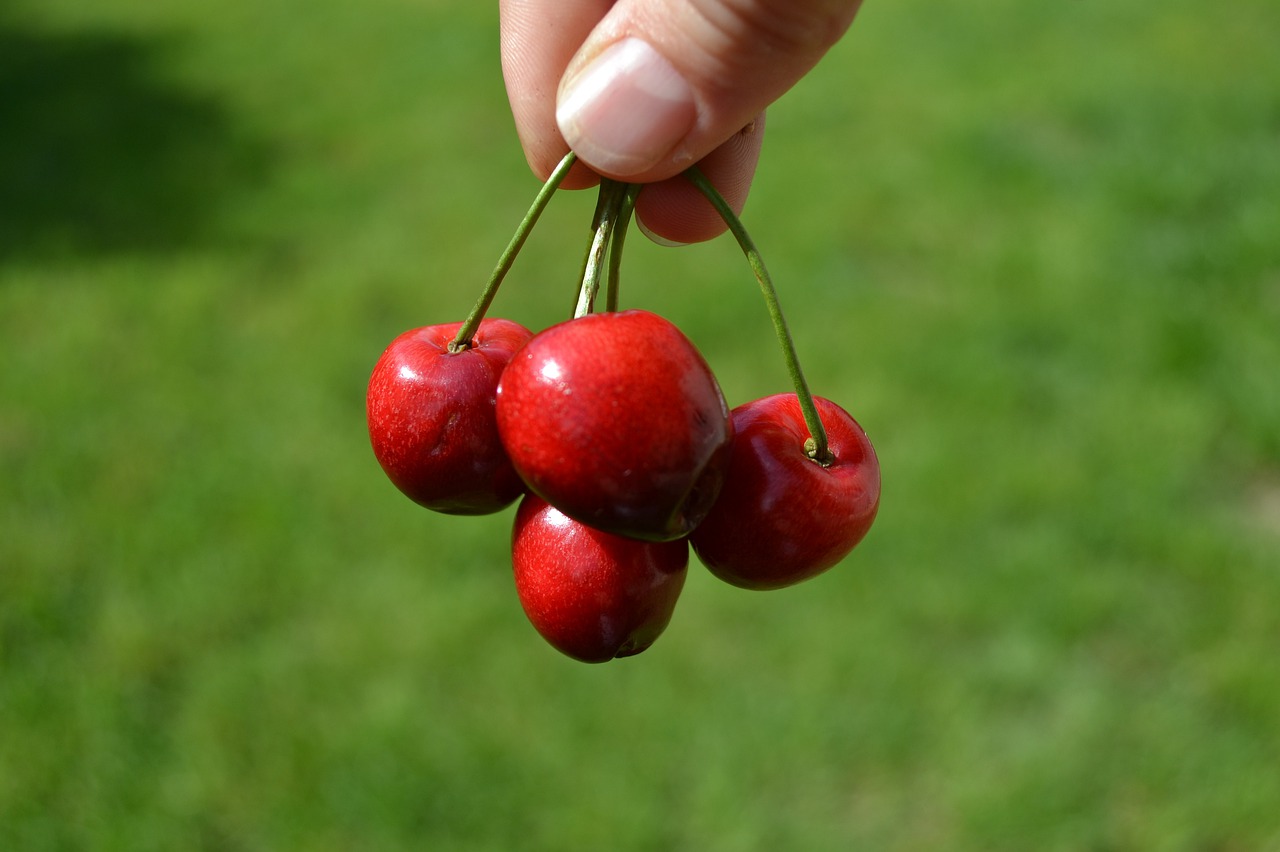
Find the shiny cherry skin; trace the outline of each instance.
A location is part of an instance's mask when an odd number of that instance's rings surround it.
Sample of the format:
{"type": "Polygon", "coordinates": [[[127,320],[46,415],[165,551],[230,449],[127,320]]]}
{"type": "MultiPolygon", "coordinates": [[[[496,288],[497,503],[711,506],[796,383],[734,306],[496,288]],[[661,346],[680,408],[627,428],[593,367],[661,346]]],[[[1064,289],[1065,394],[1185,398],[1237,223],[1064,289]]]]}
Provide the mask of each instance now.
{"type": "Polygon", "coordinates": [[[502,319],[483,319],[469,347],[453,353],[448,347],[464,324],[450,323],[409,330],[393,340],[375,365],[367,390],[367,420],[373,451],[386,474],[403,493],[426,508],[448,514],[469,515],[495,513],[510,504],[525,491],[499,440],[495,419],[496,388],[501,374],[513,356],[532,336],[532,332],[518,323],[502,319]]]}
{"type": "Polygon", "coordinates": [[[880,467],[873,448],[864,431],[846,411],[823,397],[814,401],[828,437],[830,461],[823,465],[807,456],[804,446],[809,434],[796,394],[781,394],[747,403],[733,410],[735,435],[729,472],[717,503],[690,539],[702,563],[717,577],[739,587],[762,590],[786,587],[818,575],[841,561],[865,537],[879,509],[880,467]]]}
{"type": "Polygon", "coordinates": [[[518,353],[502,376],[497,393],[497,427],[506,451],[529,488],[571,518],[618,535],[654,541],[669,541],[688,535],[705,516],[720,489],[728,460],[731,425],[727,405],[712,371],[692,343],[670,321],[644,310],[590,314],[542,330],[518,353]]]}
{"type": "Polygon", "coordinates": [[[649,542],[612,535],[573,520],[532,493],[524,497],[516,513],[512,544],[514,576],[519,599],[532,625],[551,645],[570,657],[590,664],[641,653],[653,644],[668,625],[687,575],[688,551],[687,541],[649,542]]]}

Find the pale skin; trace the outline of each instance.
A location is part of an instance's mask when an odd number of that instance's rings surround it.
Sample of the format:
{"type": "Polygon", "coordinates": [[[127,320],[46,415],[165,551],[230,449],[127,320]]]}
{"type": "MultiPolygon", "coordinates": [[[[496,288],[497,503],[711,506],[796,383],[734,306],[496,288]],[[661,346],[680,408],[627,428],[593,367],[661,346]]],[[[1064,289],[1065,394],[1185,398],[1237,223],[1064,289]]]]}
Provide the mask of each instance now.
{"type": "Polygon", "coordinates": [[[581,159],[563,185],[568,188],[589,188],[602,176],[645,185],[636,208],[641,227],[658,242],[691,243],[708,239],[726,230],[719,216],[679,173],[696,163],[737,211],[743,208],[756,168],[763,138],[765,109],[809,72],[850,27],[862,0],[500,0],[502,66],[517,131],[532,171],[544,181],[571,147],[581,159]]]}

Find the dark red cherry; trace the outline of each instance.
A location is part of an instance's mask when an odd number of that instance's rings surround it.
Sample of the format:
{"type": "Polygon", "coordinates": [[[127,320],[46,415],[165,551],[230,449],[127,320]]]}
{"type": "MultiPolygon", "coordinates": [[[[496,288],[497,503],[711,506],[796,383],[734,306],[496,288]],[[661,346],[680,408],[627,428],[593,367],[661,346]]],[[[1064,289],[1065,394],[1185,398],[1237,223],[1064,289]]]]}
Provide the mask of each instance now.
{"type": "Polygon", "coordinates": [[[519,599],[531,623],[548,642],[565,654],[581,661],[595,663],[640,653],[650,646],[667,627],[687,575],[688,551],[687,541],[649,542],[613,535],[590,527],[568,517],[535,495],[526,495],[517,510],[513,533],[513,568],[519,599]]]}
{"type": "Polygon", "coordinates": [[[751,589],[774,589],[792,585],[822,573],[843,559],[864,537],[877,514],[880,491],[880,468],[873,448],[861,427],[846,411],[824,398],[815,398],[815,405],[827,434],[831,459],[824,465],[808,457],[804,445],[809,433],[795,394],[780,394],[744,404],[733,410],[734,433],[732,456],[725,484],[714,507],[690,538],[695,552],[712,573],[733,585],[751,589]]]}
{"type": "Polygon", "coordinates": [[[501,319],[483,319],[469,348],[450,353],[449,345],[462,327],[462,323],[441,324],[407,331],[393,340],[377,362],[370,379],[367,395],[368,428],[374,453],[389,478],[405,494],[428,509],[450,514],[484,514],[498,511],[513,502],[525,489],[499,441],[495,419],[495,396],[500,375],[516,351],[532,337],[532,332],[515,322],[501,319]]]}
{"type": "Polygon", "coordinates": [[[719,492],[727,462],[731,425],[723,395],[710,368],[692,343],[669,321],[645,310],[591,314],[553,326],[536,335],[514,358],[498,384],[497,426],[510,459],[531,490],[577,521],[620,535],[656,541],[672,540],[687,535],[703,518],[719,492]]]}

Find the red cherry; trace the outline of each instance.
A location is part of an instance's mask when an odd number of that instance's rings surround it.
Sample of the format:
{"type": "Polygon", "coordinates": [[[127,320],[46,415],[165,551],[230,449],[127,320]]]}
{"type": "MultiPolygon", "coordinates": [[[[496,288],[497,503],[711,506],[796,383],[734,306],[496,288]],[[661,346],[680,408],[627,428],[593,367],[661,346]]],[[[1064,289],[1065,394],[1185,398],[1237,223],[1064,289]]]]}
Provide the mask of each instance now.
{"type": "Polygon", "coordinates": [[[666,542],[687,535],[703,518],[719,492],[727,462],[731,425],[725,400],[712,372],[692,343],[671,322],[645,310],[590,314],[543,330],[517,354],[499,382],[497,408],[498,430],[512,462],[530,489],[576,520],[619,535],[666,542]]]}
{"type": "Polygon", "coordinates": [[[821,397],[814,400],[827,434],[832,461],[825,466],[809,458],[803,446],[809,435],[796,394],[781,394],[747,403],[733,410],[734,436],[730,467],[718,502],[690,538],[695,552],[712,573],[731,584],[750,589],[774,589],[792,585],[822,573],[843,559],[866,534],[878,511],[881,473],[874,449],[858,423],[839,406],[821,397]]]}
{"type": "Polygon", "coordinates": [[[504,319],[483,319],[469,348],[453,353],[447,348],[464,324],[442,324],[407,331],[392,341],[375,366],[367,390],[367,416],[373,452],[391,481],[415,502],[438,512],[464,515],[493,513],[512,503],[525,489],[499,442],[494,416],[496,388],[501,374],[515,352],[533,336],[531,330],[504,319]]]}
{"type": "Polygon", "coordinates": [[[526,495],[517,510],[513,535],[513,567],[518,596],[531,623],[548,642],[567,656],[593,664],[640,653],[652,645],[668,625],[687,574],[688,548],[686,541],[648,542],[612,535],[573,520],[535,495],[526,495]]]}

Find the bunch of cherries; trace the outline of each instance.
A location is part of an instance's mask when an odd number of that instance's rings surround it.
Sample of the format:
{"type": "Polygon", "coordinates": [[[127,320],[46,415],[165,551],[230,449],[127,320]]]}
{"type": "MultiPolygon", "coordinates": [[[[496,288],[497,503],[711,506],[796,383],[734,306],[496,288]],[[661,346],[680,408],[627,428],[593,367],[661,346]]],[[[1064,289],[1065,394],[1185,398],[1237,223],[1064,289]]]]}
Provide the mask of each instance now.
{"type": "Polygon", "coordinates": [[[535,334],[515,321],[485,317],[498,287],[545,206],[576,159],[570,152],[543,186],[467,321],[408,330],[390,343],[373,370],[367,393],[368,424],[374,453],[390,480],[406,495],[431,511],[470,515],[499,512],[519,498],[512,538],[513,576],[520,601],[532,625],[555,649],[584,662],[600,662],[644,652],[667,627],[685,581],[691,547],[713,575],[744,589],[777,589],[811,578],[841,561],[866,534],[879,508],[880,472],[876,454],[861,427],[838,405],[808,392],[773,286],[758,252],[731,208],[696,168],[685,173],[719,212],[742,247],[764,293],[795,389],[729,409],[712,370],[694,345],[673,323],[649,311],[617,309],[618,269],[639,186],[602,180],[574,317],[535,334]],[[606,308],[595,310],[602,283],[606,285],[606,308]]]}

